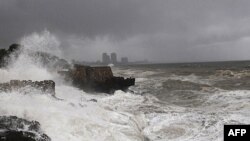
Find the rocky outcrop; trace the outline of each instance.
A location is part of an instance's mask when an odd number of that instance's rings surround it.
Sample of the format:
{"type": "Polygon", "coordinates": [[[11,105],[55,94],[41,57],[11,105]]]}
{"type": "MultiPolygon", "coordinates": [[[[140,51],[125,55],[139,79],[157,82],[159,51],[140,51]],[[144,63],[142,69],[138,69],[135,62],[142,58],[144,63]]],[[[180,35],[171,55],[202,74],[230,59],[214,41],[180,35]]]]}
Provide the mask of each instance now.
{"type": "Polygon", "coordinates": [[[30,121],[14,116],[0,116],[0,141],[51,141],[51,140],[47,135],[42,132],[40,126],[39,122],[35,121],[30,121]]]}
{"type": "Polygon", "coordinates": [[[3,67],[7,65],[9,57],[11,56],[9,55],[15,52],[20,49],[20,45],[18,44],[13,44],[11,45],[10,46],[7,50],[5,49],[0,49],[0,67],[3,67]]]}
{"type": "MultiPolygon", "coordinates": [[[[86,91],[94,91],[99,92],[112,93],[116,90],[121,90],[126,91],[128,87],[135,84],[135,78],[126,78],[113,76],[111,68],[107,66],[99,67],[91,67],[89,66],[75,65],[72,70],[72,65],[65,60],[51,54],[43,52],[38,52],[26,49],[21,46],[22,45],[14,44],[7,49],[0,49],[0,68],[8,66],[8,62],[12,62],[20,56],[20,53],[25,53],[29,57],[34,58],[39,64],[47,69],[52,72],[59,70],[69,70],[67,71],[60,71],[59,73],[65,76],[65,79],[70,80],[73,85],[86,91]]],[[[10,83],[6,83],[0,84],[0,91],[6,91],[21,90],[25,87],[31,87],[41,91],[50,93],[54,95],[55,93],[55,83],[52,81],[47,81],[37,82],[12,80],[10,83]]]]}
{"type": "Polygon", "coordinates": [[[13,60],[17,59],[21,52],[24,53],[30,57],[36,59],[34,60],[39,61],[40,64],[49,69],[66,69],[70,68],[70,64],[64,59],[62,59],[56,56],[49,53],[44,52],[34,51],[26,49],[24,49],[21,45],[17,44],[13,44],[7,49],[0,49],[0,68],[2,67],[6,67],[10,61],[10,60],[14,61],[13,60]]]}
{"type": "MultiPolygon", "coordinates": [[[[44,93],[48,93],[54,96],[55,94],[55,82],[51,80],[37,81],[25,80],[22,81],[18,80],[11,80],[10,82],[6,83],[1,83],[0,86],[0,92],[5,92],[18,91],[22,91],[26,89],[26,88],[30,90],[31,89],[39,90],[40,91],[44,93]]],[[[23,91],[26,92],[28,91],[23,91]]]]}
{"type": "Polygon", "coordinates": [[[94,67],[79,65],[75,65],[74,68],[67,71],[60,71],[59,73],[64,76],[66,80],[71,80],[73,85],[86,91],[94,91],[99,92],[112,93],[116,90],[121,90],[126,91],[128,87],[134,85],[135,83],[135,79],[133,78],[128,78],[126,79],[122,77],[117,77],[113,76],[113,74],[111,68],[107,66],[98,67],[94,67]]]}

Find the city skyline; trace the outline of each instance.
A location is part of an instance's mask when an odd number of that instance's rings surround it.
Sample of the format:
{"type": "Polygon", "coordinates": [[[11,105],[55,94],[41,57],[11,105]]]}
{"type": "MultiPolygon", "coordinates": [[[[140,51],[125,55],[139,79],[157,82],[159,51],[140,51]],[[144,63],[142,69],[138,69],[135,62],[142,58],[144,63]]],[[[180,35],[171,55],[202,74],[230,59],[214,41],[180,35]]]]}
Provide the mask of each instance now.
{"type": "Polygon", "coordinates": [[[162,0],[158,1],[146,0],[96,0],[92,1],[76,0],[75,2],[64,0],[27,0],[0,0],[0,34],[0,48],[6,48],[13,43],[17,43],[25,37],[35,35],[38,41],[53,38],[62,52],[64,57],[71,59],[93,61],[100,57],[100,53],[116,51],[121,56],[127,56],[131,61],[148,59],[152,62],[191,62],[212,61],[235,60],[249,60],[250,45],[250,27],[249,29],[250,17],[249,0],[220,0],[216,1],[206,0],[162,0]],[[48,37],[43,34],[44,29],[50,32],[48,37]]]}
{"type": "Polygon", "coordinates": [[[119,64],[117,63],[121,64],[125,64],[129,63],[128,58],[129,57],[122,57],[124,56],[120,57],[120,61],[118,61],[118,58],[117,55],[118,57],[117,53],[114,52],[110,53],[110,56],[108,53],[104,52],[103,54],[102,52],[102,61],[100,61],[104,64],[119,64]]]}

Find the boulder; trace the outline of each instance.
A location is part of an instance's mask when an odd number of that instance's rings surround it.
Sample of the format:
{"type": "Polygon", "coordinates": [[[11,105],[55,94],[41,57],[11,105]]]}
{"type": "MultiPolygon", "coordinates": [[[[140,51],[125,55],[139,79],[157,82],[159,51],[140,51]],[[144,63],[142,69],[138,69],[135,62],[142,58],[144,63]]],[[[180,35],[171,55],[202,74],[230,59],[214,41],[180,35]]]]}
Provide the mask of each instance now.
{"type": "Polygon", "coordinates": [[[113,76],[112,69],[108,66],[93,67],[80,65],[74,65],[74,68],[67,71],[59,71],[59,75],[60,74],[64,76],[66,80],[70,80],[71,81],[73,85],[86,91],[92,91],[99,92],[112,93],[116,90],[121,90],[126,91],[128,87],[134,85],[135,83],[135,78],[126,78],[113,76]]]}
{"type": "MultiPolygon", "coordinates": [[[[10,54],[11,54],[18,51],[19,50],[21,46],[18,44],[13,44],[7,49],[0,49],[0,67],[4,67],[8,65],[8,59],[10,59],[10,54]]],[[[13,55],[16,56],[16,55],[17,54],[13,55]]]]}
{"type": "Polygon", "coordinates": [[[29,121],[25,119],[19,118],[15,116],[0,116],[0,141],[51,141],[51,140],[47,135],[42,132],[40,127],[40,123],[36,121],[29,121]]]}
{"type": "Polygon", "coordinates": [[[25,90],[25,88],[38,90],[44,93],[48,93],[54,96],[55,96],[55,82],[51,80],[37,81],[25,80],[22,81],[18,80],[11,80],[10,82],[4,83],[0,83],[0,92],[4,92],[19,91],[25,90]]]}

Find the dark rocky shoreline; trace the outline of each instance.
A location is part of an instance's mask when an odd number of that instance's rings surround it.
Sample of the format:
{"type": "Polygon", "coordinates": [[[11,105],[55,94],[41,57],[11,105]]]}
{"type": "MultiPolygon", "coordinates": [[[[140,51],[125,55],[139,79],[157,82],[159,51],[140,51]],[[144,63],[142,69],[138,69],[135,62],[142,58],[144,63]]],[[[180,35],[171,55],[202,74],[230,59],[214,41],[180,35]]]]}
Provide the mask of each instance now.
{"type": "Polygon", "coordinates": [[[51,141],[50,137],[49,137],[41,131],[40,124],[39,122],[35,121],[29,121],[25,119],[19,118],[15,116],[0,116],[0,141],[51,141]]]}
{"type": "MultiPolygon", "coordinates": [[[[118,77],[114,76],[110,67],[106,66],[98,67],[94,67],[79,65],[74,64],[73,67],[65,60],[49,54],[40,52],[37,52],[30,54],[33,57],[37,57],[45,67],[51,69],[51,70],[64,69],[64,71],[57,71],[67,81],[71,82],[72,85],[85,91],[98,92],[102,92],[112,94],[116,90],[121,90],[126,91],[130,85],[131,86],[135,84],[135,78],[130,78],[118,77]]],[[[19,118],[15,116],[0,116],[0,141],[51,141],[50,137],[49,137],[41,131],[39,122],[35,121],[29,121],[25,119],[19,118]]],[[[51,96],[56,96],[55,87],[56,83],[52,80],[37,81],[25,80],[10,80],[10,82],[0,83],[0,92],[9,92],[16,91],[22,93],[22,92],[26,93],[25,89],[31,90],[34,89],[39,91],[43,93],[47,93],[53,95],[51,96]]],[[[21,46],[17,44],[13,44],[7,49],[0,49],[0,68],[3,68],[7,66],[11,57],[17,58],[21,50],[21,46]]],[[[94,99],[92,99],[93,102],[98,102],[94,99]]]]}
{"type": "MultiPolygon", "coordinates": [[[[129,86],[135,85],[135,78],[129,78],[119,77],[113,76],[112,69],[108,66],[104,66],[94,67],[75,64],[70,64],[65,60],[47,53],[39,52],[35,52],[28,54],[33,57],[38,58],[45,67],[51,70],[57,70],[59,69],[58,73],[66,79],[64,80],[71,82],[73,86],[74,86],[88,92],[100,92],[112,94],[114,91],[119,90],[126,91],[129,86]],[[64,71],[60,71],[60,69],[63,70],[64,71]]],[[[5,83],[0,85],[0,90],[7,91],[12,90],[14,86],[18,85],[19,88],[24,87],[28,83],[27,85],[34,86],[33,88],[38,88],[42,91],[50,91],[53,95],[55,94],[51,80],[50,79],[49,85],[45,84],[49,82],[32,82],[28,81],[12,80],[12,82],[17,84],[11,84],[5,83]],[[51,88],[46,88],[50,85],[52,85],[51,88]]],[[[22,46],[18,44],[13,44],[7,49],[0,49],[0,67],[4,67],[8,65],[8,61],[11,55],[17,57],[21,50],[22,46]]]]}

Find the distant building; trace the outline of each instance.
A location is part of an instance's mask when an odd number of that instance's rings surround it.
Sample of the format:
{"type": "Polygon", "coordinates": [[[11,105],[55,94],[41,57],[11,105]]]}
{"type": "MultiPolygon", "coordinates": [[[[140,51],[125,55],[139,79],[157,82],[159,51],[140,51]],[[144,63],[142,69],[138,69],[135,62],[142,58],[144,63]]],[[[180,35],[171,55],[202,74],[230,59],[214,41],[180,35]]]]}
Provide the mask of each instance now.
{"type": "Polygon", "coordinates": [[[122,57],[121,60],[122,65],[123,64],[127,64],[128,62],[128,58],[126,57],[122,57]]]}
{"type": "Polygon", "coordinates": [[[117,57],[116,53],[111,53],[111,63],[116,64],[117,62],[117,57]]]}
{"type": "Polygon", "coordinates": [[[103,53],[102,56],[102,63],[107,64],[108,64],[112,61],[110,61],[110,57],[111,56],[107,55],[107,53],[103,53]]]}

